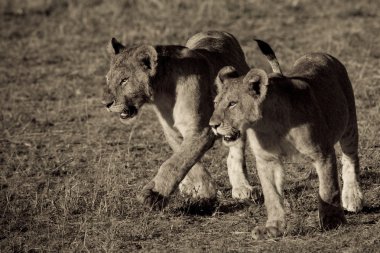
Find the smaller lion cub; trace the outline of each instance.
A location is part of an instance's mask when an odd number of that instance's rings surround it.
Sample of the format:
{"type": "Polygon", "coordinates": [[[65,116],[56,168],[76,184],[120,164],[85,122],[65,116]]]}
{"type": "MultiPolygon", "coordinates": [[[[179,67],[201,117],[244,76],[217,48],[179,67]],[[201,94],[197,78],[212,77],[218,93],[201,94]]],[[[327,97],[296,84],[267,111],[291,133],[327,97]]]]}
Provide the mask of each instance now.
{"type": "Polygon", "coordinates": [[[283,75],[275,55],[273,51],[267,43],[257,40],[258,45],[262,52],[268,59],[274,72],[269,74],[261,69],[253,68],[244,76],[239,76],[233,67],[228,66],[220,70],[216,79],[218,93],[215,99],[215,110],[209,123],[215,133],[224,136],[224,143],[231,147],[240,138],[240,133],[246,131],[251,148],[256,158],[257,168],[263,191],[268,218],[265,227],[257,227],[251,232],[254,239],[263,239],[282,236],[286,228],[285,214],[283,203],[283,180],[284,174],[281,156],[299,153],[311,159],[316,168],[319,180],[319,218],[321,229],[329,229],[336,228],[346,222],[343,209],[352,212],[357,212],[362,209],[363,197],[358,180],[359,176],[358,141],[358,130],[355,104],[352,86],[345,68],[337,59],[327,54],[319,53],[307,54],[298,59],[288,75],[283,75]],[[336,157],[334,146],[338,141],[342,150],[342,175],[343,181],[342,198],[340,194],[336,157]]]}

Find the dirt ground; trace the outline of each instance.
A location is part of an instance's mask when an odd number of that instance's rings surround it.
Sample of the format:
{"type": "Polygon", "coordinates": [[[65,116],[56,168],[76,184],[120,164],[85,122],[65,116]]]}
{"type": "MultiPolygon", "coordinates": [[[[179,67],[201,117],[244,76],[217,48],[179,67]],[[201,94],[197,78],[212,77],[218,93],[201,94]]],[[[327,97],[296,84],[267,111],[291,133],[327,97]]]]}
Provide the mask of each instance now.
{"type": "MultiPolygon", "coordinates": [[[[2,0],[0,6],[0,252],[79,252],[190,251],[203,252],[380,252],[380,46],[380,2],[371,0],[351,1],[327,0],[244,1],[126,0],[119,1],[91,0],[59,0],[20,1],[2,0]],[[336,230],[321,232],[317,222],[317,176],[311,165],[301,160],[287,162],[285,194],[289,224],[286,235],[278,240],[252,241],[250,232],[257,224],[265,223],[266,213],[262,203],[239,202],[231,198],[231,187],[228,181],[226,163],[227,149],[217,142],[202,161],[211,172],[219,188],[219,201],[213,208],[199,210],[176,193],[164,211],[149,211],[137,202],[136,195],[171,154],[158,122],[151,108],[147,105],[132,124],[124,125],[119,122],[118,116],[107,113],[100,102],[110,58],[106,49],[112,36],[127,44],[184,44],[187,38],[202,30],[225,30],[235,35],[243,47],[250,65],[260,66],[261,62],[255,48],[254,38],[264,39],[272,45],[283,68],[287,69],[305,52],[322,51],[334,55],[345,64],[354,87],[360,135],[361,180],[366,202],[363,212],[347,215],[348,224],[336,230]]],[[[248,165],[251,183],[259,185],[253,157],[248,154],[248,165]]]]}

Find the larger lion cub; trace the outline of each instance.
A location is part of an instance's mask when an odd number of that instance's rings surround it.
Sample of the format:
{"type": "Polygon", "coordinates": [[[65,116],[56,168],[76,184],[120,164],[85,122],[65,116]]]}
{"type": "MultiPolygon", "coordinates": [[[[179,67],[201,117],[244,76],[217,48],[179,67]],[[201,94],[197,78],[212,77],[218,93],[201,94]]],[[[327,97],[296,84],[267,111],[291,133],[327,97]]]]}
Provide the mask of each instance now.
{"type": "MultiPolygon", "coordinates": [[[[338,60],[327,54],[318,53],[308,54],[298,59],[292,69],[286,76],[282,75],[276,58],[271,48],[264,42],[258,41],[263,53],[267,55],[273,66],[278,66],[278,73],[267,74],[264,70],[253,68],[245,76],[239,76],[233,67],[226,67],[220,70],[217,78],[218,94],[215,100],[215,110],[209,124],[217,134],[230,137],[234,141],[246,130],[252,150],[256,158],[258,174],[262,185],[268,217],[265,227],[256,227],[253,231],[253,237],[257,239],[280,236],[284,233],[286,226],[283,202],[283,168],[280,157],[295,152],[300,153],[310,158],[316,168],[319,179],[319,216],[320,224],[323,229],[328,229],[337,227],[345,222],[343,208],[352,212],[361,211],[363,198],[359,184],[358,131],[353,90],[345,68],[338,60]],[[343,176],[343,187],[341,200],[334,143],[339,142],[342,150],[343,176]]],[[[228,144],[233,147],[234,142],[228,144]]]]}
{"type": "MultiPolygon", "coordinates": [[[[114,51],[111,57],[110,69],[106,75],[107,81],[103,102],[110,112],[117,113],[123,122],[127,121],[135,116],[144,104],[152,105],[162,126],[167,141],[173,150],[172,156],[161,165],[157,173],[139,194],[139,199],[147,205],[161,207],[178,186],[182,193],[198,199],[212,199],[216,197],[216,188],[208,172],[199,161],[203,155],[212,145],[215,139],[208,124],[213,110],[213,100],[216,94],[214,80],[218,72],[223,66],[230,65],[234,66],[239,73],[245,74],[249,69],[243,52],[236,38],[227,32],[215,31],[196,33],[189,39],[185,46],[173,45],[142,45],[134,47],[125,47],[115,39],[110,40],[114,51]]],[[[240,199],[249,198],[255,194],[254,188],[250,186],[245,174],[244,159],[244,141],[231,148],[227,159],[228,172],[232,186],[232,197],[240,199]]]]}

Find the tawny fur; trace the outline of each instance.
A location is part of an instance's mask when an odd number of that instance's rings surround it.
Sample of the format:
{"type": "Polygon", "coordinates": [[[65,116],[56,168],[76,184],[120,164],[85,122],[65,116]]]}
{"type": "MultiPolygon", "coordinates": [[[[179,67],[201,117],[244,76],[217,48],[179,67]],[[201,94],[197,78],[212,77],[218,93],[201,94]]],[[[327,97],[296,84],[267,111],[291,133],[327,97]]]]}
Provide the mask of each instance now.
{"type": "MultiPolygon", "coordinates": [[[[327,54],[315,53],[306,55],[297,60],[293,68],[286,76],[276,73],[268,74],[260,69],[252,69],[244,76],[236,78],[227,78],[223,82],[217,77],[218,94],[215,100],[216,107],[209,124],[221,135],[232,134],[237,131],[247,131],[247,136],[257,163],[257,168],[263,190],[268,215],[268,219],[265,227],[256,227],[253,232],[253,237],[257,239],[280,236],[284,233],[286,227],[285,214],[283,204],[283,168],[280,157],[296,153],[300,153],[311,159],[316,168],[319,178],[319,215],[320,223],[323,229],[335,228],[345,222],[343,207],[349,211],[356,212],[362,209],[363,198],[359,184],[358,131],[353,90],[345,68],[338,60],[327,54]],[[339,141],[343,154],[342,160],[343,166],[343,190],[341,199],[338,177],[337,166],[334,145],[339,141]],[[230,132],[225,131],[230,128],[230,132]]],[[[225,70],[219,71],[225,75],[225,70]]],[[[235,71],[231,67],[230,72],[235,71]]]]}
{"type": "MultiPolygon", "coordinates": [[[[203,32],[195,35],[189,39],[185,46],[153,46],[145,45],[127,49],[113,38],[112,45],[115,53],[112,57],[110,69],[107,75],[108,82],[104,97],[105,101],[110,111],[120,113],[121,116],[129,115],[138,110],[142,105],[147,103],[152,104],[164,131],[167,140],[174,152],[172,156],[161,165],[156,176],[145,186],[140,195],[140,200],[149,205],[155,205],[168,197],[179,185],[181,192],[192,197],[209,199],[216,197],[216,190],[209,174],[203,166],[198,162],[203,155],[212,145],[215,139],[208,125],[213,109],[213,100],[216,94],[215,87],[213,81],[220,68],[226,65],[233,65],[240,74],[244,74],[249,70],[242,50],[238,42],[231,34],[224,32],[203,32]]],[[[247,198],[251,195],[252,189],[245,176],[244,167],[244,145],[230,149],[236,156],[229,156],[228,166],[233,190],[233,196],[237,198],[247,198]]]]}

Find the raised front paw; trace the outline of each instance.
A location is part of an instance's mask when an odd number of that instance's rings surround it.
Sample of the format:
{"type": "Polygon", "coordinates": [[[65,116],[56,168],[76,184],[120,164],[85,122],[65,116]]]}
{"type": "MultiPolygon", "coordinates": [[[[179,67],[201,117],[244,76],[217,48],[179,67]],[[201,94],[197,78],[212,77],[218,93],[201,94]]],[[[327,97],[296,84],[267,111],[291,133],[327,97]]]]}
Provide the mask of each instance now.
{"type": "Polygon", "coordinates": [[[277,238],[283,236],[285,232],[285,223],[282,221],[274,221],[270,222],[267,222],[267,224],[265,227],[259,226],[255,227],[252,231],[251,235],[254,240],[264,240],[272,238],[277,238]]]}
{"type": "Polygon", "coordinates": [[[155,190],[155,185],[154,181],[152,181],[148,183],[138,195],[137,197],[140,202],[145,205],[155,210],[158,210],[163,208],[167,205],[168,201],[168,197],[166,197],[161,194],[155,190]]]}
{"type": "Polygon", "coordinates": [[[334,229],[346,223],[346,218],[345,218],[343,209],[340,205],[336,206],[331,204],[329,204],[320,200],[319,213],[319,217],[320,227],[324,230],[334,229]]]}
{"type": "Polygon", "coordinates": [[[362,210],[363,206],[363,195],[358,184],[356,183],[351,183],[353,184],[344,185],[343,187],[342,196],[342,200],[343,208],[350,212],[358,212],[362,210]]]}
{"type": "Polygon", "coordinates": [[[241,185],[243,186],[235,187],[232,190],[232,197],[236,199],[243,199],[241,200],[247,199],[251,199],[254,201],[258,201],[262,196],[262,192],[260,188],[260,187],[257,186],[253,187],[249,185],[241,185]]]}

